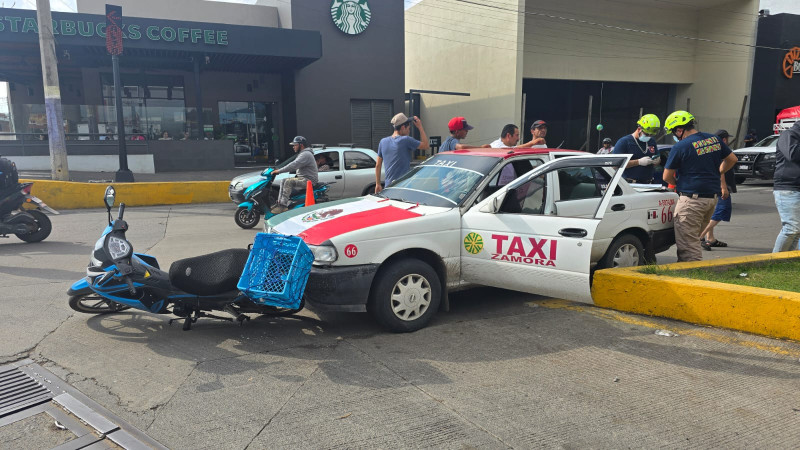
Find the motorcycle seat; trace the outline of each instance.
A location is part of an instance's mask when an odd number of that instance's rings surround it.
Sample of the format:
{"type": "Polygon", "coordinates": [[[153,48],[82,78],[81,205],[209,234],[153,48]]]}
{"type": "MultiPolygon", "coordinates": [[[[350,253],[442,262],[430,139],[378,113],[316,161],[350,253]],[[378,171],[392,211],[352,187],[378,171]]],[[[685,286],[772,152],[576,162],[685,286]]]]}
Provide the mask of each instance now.
{"type": "Polygon", "coordinates": [[[187,293],[202,296],[211,296],[237,290],[237,284],[245,266],[250,252],[246,249],[230,249],[175,261],[169,268],[169,278],[172,285],[187,293]]]}

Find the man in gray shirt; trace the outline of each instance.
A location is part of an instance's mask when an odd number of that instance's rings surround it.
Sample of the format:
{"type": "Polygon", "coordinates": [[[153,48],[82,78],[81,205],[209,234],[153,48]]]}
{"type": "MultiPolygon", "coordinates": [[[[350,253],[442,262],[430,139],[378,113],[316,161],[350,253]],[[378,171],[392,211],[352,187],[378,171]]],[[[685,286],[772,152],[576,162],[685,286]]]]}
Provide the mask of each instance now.
{"type": "Polygon", "coordinates": [[[311,148],[308,148],[308,142],[303,136],[296,136],[290,144],[295,152],[298,153],[296,159],[284,167],[273,171],[273,175],[277,176],[280,173],[284,173],[298,170],[295,177],[282,180],[277,204],[270,210],[274,214],[279,214],[288,210],[289,200],[291,196],[304,190],[309,179],[315,185],[318,181],[318,168],[311,148]]]}

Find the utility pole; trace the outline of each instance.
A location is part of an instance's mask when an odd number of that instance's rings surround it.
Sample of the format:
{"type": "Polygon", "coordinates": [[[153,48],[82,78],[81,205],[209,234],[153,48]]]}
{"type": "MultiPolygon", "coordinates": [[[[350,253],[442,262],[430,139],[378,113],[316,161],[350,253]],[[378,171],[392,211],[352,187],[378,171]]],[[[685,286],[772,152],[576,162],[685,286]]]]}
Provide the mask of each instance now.
{"type": "Polygon", "coordinates": [[[48,129],[48,137],[51,166],[51,176],[53,180],[69,181],[69,174],[63,123],[63,116],[54,37],[52,26],[52,18],[49,0],[36,0],[39,37],[46,114],[48,129]]]}

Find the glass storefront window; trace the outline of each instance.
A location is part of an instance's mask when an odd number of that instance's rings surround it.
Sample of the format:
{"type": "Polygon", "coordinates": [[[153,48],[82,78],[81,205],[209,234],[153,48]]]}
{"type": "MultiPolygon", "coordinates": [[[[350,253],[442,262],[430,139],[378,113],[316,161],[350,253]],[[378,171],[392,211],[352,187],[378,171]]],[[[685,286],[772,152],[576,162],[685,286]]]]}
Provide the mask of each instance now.
{"type": "Polygon", "coordinates": [[[234,140],[234,152],[237,157],[252,159],[259,157],[268,158],[275,157],[278,137],[277,126],[273,117],[273,111],[274,103],[256,102],[219,102],[219,118],[220,128],[217,138],[234,140]]]}
{"type": "MultiPolygon", "coordinates": [[[[179,139],[183,138],[185,132],[190,130],[187,126],[187,118],[184,95],[183,76],[140,74],[122,74],[121,79],[123,87],[122,97],[123,111],[123,117],[126,135],[135,136],[141,136],[149,140],[179,139]]],[[[104,106],[110,109],[115,119],[115,103],[113,77],[111,73],[102,73],[101,78],[104,106]]],[[[116,123],[116,119],[109,121],[116,123]]]]}

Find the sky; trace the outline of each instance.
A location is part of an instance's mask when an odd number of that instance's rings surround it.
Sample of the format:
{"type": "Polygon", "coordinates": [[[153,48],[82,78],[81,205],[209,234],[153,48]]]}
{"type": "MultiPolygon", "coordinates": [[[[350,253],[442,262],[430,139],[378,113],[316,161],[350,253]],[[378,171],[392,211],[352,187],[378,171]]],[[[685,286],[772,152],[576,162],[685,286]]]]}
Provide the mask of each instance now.
{"type": "MultiPolygon", "coordinates": [[[[760,5],[761,9],[769,9],[771,14],[786,13],[800,14],[800,1],[796,0],[761,0],[760,5]]],[[[77,12],[76,0],[50,0],[52,11],[60,11],[77,12]]],[[[13,7],[27,9],[35,9],[36,0],[0,0],[0,6],[5,7],[13,7]]],[[[256,0],[215,0],[218,1],[226,1],[234,3],[239,3],[254,4],[256,0]]],[[[407,9],[422,0],[404,0],[405,8],[407,9]]]]}

